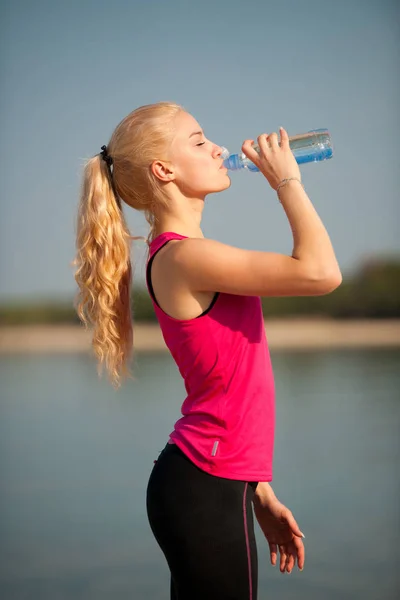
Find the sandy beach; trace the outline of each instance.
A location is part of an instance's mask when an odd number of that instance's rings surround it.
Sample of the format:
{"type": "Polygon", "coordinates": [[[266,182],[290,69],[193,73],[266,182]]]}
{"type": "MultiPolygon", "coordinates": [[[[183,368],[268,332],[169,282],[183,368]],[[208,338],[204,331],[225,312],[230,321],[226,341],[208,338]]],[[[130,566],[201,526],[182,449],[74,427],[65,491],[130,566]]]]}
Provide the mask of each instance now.
{"type": "MultiPolygon", "coordinates": [[[[326,319],[273,319],[265,321],[266,334],[271,350],[302,350],[344,348],[393,348],[400,347],[400,320],[367,320],[341,321],[326,319]]],[[[25,326],[0,327],[0,354],[19,353],[47,353],[90,352],[91,334],[81,326],[67,325],[25,326]]],[[[138,351],[168,351],[164,341],[158,324],[150,324],[139,323],[134,328],[134,348],[138,351]]]]}

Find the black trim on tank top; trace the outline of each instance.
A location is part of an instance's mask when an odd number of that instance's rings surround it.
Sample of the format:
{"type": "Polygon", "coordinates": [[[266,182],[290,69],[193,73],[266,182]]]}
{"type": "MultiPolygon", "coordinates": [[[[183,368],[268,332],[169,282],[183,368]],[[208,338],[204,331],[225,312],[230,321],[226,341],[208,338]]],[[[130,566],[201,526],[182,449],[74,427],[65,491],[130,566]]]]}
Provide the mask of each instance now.
{"type": "MultiPolygon", "coordinates": [[[[146,278],[149,290],[154,301],[159,308],[168,316],[165,312],[160,306],[155,296],[154,291],[151,280],[151,267],[154,259],[157,253],[171,240],[168,240],[158,248],[154,253],[150,259],[147,266],[146,271],[146,278]]],[[[219,292],[216,292],[213,298],[209,307],[202,313],[193,319],[200,318],[208,313],[214,305],[219,295],[219,292]]],[[[174,319],[179,321],[180,319],[174,319]]]]}

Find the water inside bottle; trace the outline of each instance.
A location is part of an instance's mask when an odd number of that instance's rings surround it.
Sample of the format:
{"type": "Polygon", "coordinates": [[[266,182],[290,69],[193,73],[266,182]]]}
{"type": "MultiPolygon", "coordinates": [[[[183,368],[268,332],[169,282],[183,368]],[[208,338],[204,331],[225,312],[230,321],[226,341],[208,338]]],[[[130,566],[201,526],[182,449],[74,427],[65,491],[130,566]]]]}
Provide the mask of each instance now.
{"type": "MultiPolygon", "coordinates": [[[[298,164],[302,164],[310,162],[316,162],[331,158],[333,155],[333,150],[330,135],[328,130],[324,128],[320,129],[311,130],[306,133],[289,136],[289,144],[298,164]]],[[[241,168],[245,165],[247,169],[254,172],[259,170],[243,153],[230,155],[224,147],[223,157],[225,167],[231,170],[236,170],[241,168]]],[[[254,150],[259,151],[259,145],[254,145],[254,150]]]]}

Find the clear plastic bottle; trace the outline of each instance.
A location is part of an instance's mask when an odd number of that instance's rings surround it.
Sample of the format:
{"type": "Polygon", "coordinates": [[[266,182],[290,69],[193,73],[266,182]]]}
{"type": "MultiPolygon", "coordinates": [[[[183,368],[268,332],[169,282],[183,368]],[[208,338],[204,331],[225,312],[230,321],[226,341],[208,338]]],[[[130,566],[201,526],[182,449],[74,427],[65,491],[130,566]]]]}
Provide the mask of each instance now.
{"type": "MultiPolygon", "coordinates": [[[[330,134],[326,128],[311,130],[306,133],[289,136],[289,144],[292,151],[298,164],[320,161],[333,157],[333,151],[330,134]]],[[[225,167],[230,170],[237,170],[245,168],[253,172],[259,172],[259,168],[242,153],[229,155],[229,152],[224,148],[222,155],[225,167]]],[[[257,144],[254,148],[258,153],[259,149],[257,144]]]]}

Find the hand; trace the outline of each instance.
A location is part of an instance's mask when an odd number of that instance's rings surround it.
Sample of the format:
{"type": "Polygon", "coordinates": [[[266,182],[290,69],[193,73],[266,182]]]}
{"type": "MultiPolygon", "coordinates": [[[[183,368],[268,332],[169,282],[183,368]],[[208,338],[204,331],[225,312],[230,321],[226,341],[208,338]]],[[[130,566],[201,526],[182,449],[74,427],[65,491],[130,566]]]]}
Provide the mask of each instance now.
{"type": "Polygon", "coordinates": [[[279,546],[280,556],[280,571],[290,573],[295,565],[296,557],[299,570],[303,570],[305,555],[304,545],[302,539],[304,536],[300,530],[290,510],[281,503],[274,494],[270,495],[266,498],[260,499],[256,495],[253,502],[255,514],[259,524],[269,544],[271,561],[271,564],[275,566],[277,561],[277,549],[279,546]]]}
{"type": "Polygon", "coordinates": [[[259,153],[252,147],[255,140],[245,140],[242,146],[242,151],[260,170],[264,175],[274,190],[276,190],[280,182],[285,178],[293,177],[298,178],[301,182],[301,175],[299,167],[289,144],[289,137],[285,129],[281,128],[280,131],[281,138],[278,144],[278,133],[264,134],[260,135],[257,139],[259,147],[259,153]]]}

